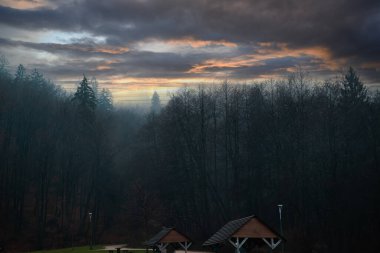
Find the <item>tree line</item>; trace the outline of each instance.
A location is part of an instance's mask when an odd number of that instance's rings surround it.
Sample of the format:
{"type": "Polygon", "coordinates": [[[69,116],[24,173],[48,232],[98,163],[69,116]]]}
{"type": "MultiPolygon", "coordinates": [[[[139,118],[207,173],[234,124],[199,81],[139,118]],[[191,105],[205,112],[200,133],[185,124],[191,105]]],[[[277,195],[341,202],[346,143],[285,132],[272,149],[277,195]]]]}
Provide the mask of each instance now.
{"type": "Polygon", "coordinates": [[[302,71],[289,76],[287,80],[271,81],[250,85],[225,84],[215,87],[200,87],[196,89],[184,89],[173,95],[164,109],[158,114],[151,114],[142,129],[140,141],[136,142],[135,159],[130,163],[134,170],[132,178],[140,178],[150,192],[159,193],[166,210],[166,215],[177,225],[191,232],[200,242],[209,236],[228,220],[252,214],[260,215],[275,228],[279,228],[277,204],[284,204],[284,233],[288,240],[287,247],[290,252],[333,251],[346,252],[368,250],[374,250],[379,232],[379,189],[380,93],[368,91],[352,67],[341,78],[318,83],[313,81],[302,71]]]}
{"type": "Polygon", "coordinates": [[[99,89],[96,80],[84,77],[74,94],[69,94],[47,80],[36,70],[28,73],[21,64],[14,75],[10,74],[4,62],[0,67],[0,239],[7,249],[18,247],[25,249],[60,247],[88,243],[90,231],[97,243],[127,242],[131,245],[139,245],[163,225],[174,225],[201,243],[228,220],[254,214],[258,215],[275,228],[279,228],[277,204],[283,204],[284,235],[287,239],[285,250],[290,252],[375,251],[380,228],[379,148],[380,144],[380,92],[369,92],[352,67],[341,78],[319,82],[311,80],[304,72],[296,72],[285,80],[270,81],[245,85],[226,82],[220,85],[181,89],[173,94],[165,106],[160,105],[158,94],[153,95],[151,110],[147,113],[113,106],[111,93],[106,89],[99,89]],[[93,227],[89,222],[88,212],[93,212],[93,227]]]}
{"type": "MultiPolygon", "coordinates": [[[[118,133],[113,114],[112,95],[108,89],[98,89],[96,79],[90,80],[84,77],[74,94],[68,94],[60,88],[44,78],[36,69],[28,73],[21,64],[13,77],[8,71],[4,62],[0,69],[0,147],[0,209],[1,243],[5,249],[16,247],[16,251],[42,248],[74,245],[87,243],[90,225],[88,221],[89,212],[93,212],[94,234],[101,235],[103,227],[107,227],[119,198],[118,176],[113,170],[114,157],[125,143],[112,140],[122,137],[124,130],[120,128],[118,133]],[[116,133],[120,136],[112,136],[116,133]]],[[[129,113],[119,111],[120,118],[129,113]]],[[[124,125],[128,129],[132,128],[124,125]]]]}

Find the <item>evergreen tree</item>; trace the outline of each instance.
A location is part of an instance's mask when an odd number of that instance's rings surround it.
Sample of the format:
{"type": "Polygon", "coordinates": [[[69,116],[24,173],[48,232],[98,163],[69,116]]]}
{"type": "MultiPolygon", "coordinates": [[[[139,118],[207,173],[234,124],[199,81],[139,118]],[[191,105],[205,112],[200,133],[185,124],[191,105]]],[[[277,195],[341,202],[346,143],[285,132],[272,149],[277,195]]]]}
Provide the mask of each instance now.
{"type": "Polygon", "coordinates": [[[92,88],[90,87],[87,79],[85,75],[80,83],[74,96],[72,100],[77,103],[79,112],[84,119],[88,120],[92,120],[94,116],[94,111],[96,107],[97,103],[96,97],[94,92],[92,88]]]}
{"type": "Polygon", "coordinates": [[[155,91],[151,99],[151,112],[155,113],[159,113],[161,109],[161,105],[159,96],[157,92],[155,91]]]}
{"type": "Polygon", "coordinates": [[[3,76],[8,74],[7,69],[7,68],[9,64],[9,63],[5,56],[1,55],[0,56],[0,76],[3,76]]]}
{"type": "Polygon", "coordinates": [[[97,80],[96,77],[92,77],[90,81],[90,86],[92,89],[94,93],[96,98],[98,99],[99,97],[99,85],[97,80]]]}
{"type": "Polygon", "coordinates": [[[31,74],[30,77],[31,81],[36,85],[41,88],[45,85],[46,81],[41,73],[36,69],[34,69],[31,74]]]}
{"type": "Polygon", "coordinates": [[[109,89],[103,88],[100,93],[99,95],[98,102],[98,107],[103,110],[107,111],[111,111],[113,108],[113,99],[112,94],[109,89]]]}
{"type": "Polygon", "coordinates": [[[2,79],[3,80],[7,80],[11,78],[11,76],[8,71],[9,63],[6,57],[2,55],[0,55],[0,83],[2,79]]]}
{"type": "Polygon", "coordinates": [[[351,66],[345,75],[342,81],[341,96],[341,101],[342,105],[349,107],[354,106],[362,102],[366,101],[367,97],[367,90],[354,70],[351,66]]]}
{"type": "Polygon", "coordinates": [[[17,69],[16,71],[15,78],[15,82],[18,83],[24,81],[25,81],[27,74],[26,76],[26,71],[25,67],[21,64],[20,64],[17,69]]]}

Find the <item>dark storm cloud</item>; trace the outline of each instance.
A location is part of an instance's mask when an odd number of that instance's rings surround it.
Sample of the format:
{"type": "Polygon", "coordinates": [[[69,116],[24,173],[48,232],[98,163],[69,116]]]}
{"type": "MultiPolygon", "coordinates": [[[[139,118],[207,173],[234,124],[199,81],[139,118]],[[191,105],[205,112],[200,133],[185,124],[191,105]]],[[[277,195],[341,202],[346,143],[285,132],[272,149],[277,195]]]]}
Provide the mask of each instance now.
{"type": "Polygon", "coordinates": [[[336,57],[348,57],[369,58],[373,59],[374,55],[380,53],[380,37],[379,10],[380,2],[369,0],[364,1],[348,0],[325,1],[303,0],[291,0],[285,1],[265,0],[247,1],[243,0],[229,1],[224,0],[214,1],[203,1],[199,0],[187,1],[164,0],[148,1],[90,1],[64,1],[55,9],[18,10],[0,6],[0,22],[6,24],[23,28],[40,29],[59,29],[69,31],[87,31],[95,34],[108,36],[109,41],[117,44],[149,38],[160,38],[164,39],[188,36],[193,36],[199,39],[223,39],[240,43],[247,43],[251,41],[270,41],[285,42],[294,47],[299,47],[319,45],[329,47],[336,57]]]}
{"type": "Polygon", "coordinates": [[[125,47],[114,47],[106,45],[99,45],[95,43],[91,42],[85,43],[61,44],[55,43],[39,43],[20,41],[6,39],[0,37],[0,47],[17,47],[21,46],[27,48],[39,50],[48,52],[56,54],[69,54],[73,55],[77,57],[102,56],[111,55],[121,55],[130,50],[125,47]]]}
{"type": "Polygon", "coordinates": [[[194,64],[200,60],[200,56],[189,56],[185,57],[177,54],[171,53],[138,52],[134,51],[129,53],[123,60],[117,63],[113,64],[112,72],[115,74],[121,69],[126,70],[129,76],[140,77],[180,77],[184,76],[184,73],[189,70],[192,66],[194,64]]]}
{"type": "Polygon", "coordinates": [[[296,65],[304,65],[318,73],[328,73],[333,63],[357,66],[368,80],[379,82],[380,50],[380,1],[334,0],[282,0],[237,0],[233,1],[221,0],[210,1],[196,0],[191,1],[185,0],[143,0],[125,1],[119,0],[97,1],[86,0],[78,1],[54,1],[54,5],[32,9],[16,9],[0,5],[0,24],[30,31],[59,31],[85,33],[89,37],[71,38],[67,44],[51,43],[41,43],[13,40],[11,34],[1,33],[0,48],[8,48],[23,47],[71,57],[73,61],[64,60],[56,66],[43,65],[39,67],[56,75],[76,75],[86,71],[98,76],[125,74],[134,77],[213,77],[213,74],[225,72],[232,78],[254,78],[261,75],[279,74],[296,65]],[[195,53],[173,52],[146,52],[149,48],[137,48],[138,43],[153,40],[184,40],[189,39],[205,41],[209,40],[232,42],[236,44],[236,49],[220,53],[205,50],[213,48],[207,46],[195,53]],[[324,55],[278,54],[261,60],[260,64],[242,65],[232,67],[213,65],[207,66],[207,60],[223,60],[227,62],[246,55],[280,52],[282,50],[301,50],[315,47],[324,55]],[[91,40],[91,36],[105,38],[104,44],[98,44],[91,40]],[[191,72],[193,66],[205,64],[204,71],[191,72]],[[94,57],[98,59],[79,60],[94,57]]]}
{"type": "Polygon", "coordinates": [[[315,68],[319,67],[319,62],[311,57],[280,57],[282,58],[270,59],[266,60],[261,64],[257,66],[240,67],[234,70],[232,77],[235,78],[249,79],[256,78],[260,77],[264,75],[266,76],[275,75],[282,75],[287,72],[287,69],[298,65],[304,63],[308,63],[309,68],[311,66],[315,68]]]}
{"type": "Polygon", "coordinates": [[[70,56],[69,60],[65,61],[65,58],[61,58],[54,67],[49,64],[42,64],[34,66],[51,75],[59,75],[72,76],[79,75],[84,72],[93,75],[101,76],[104,75],[117,75],[124,74],[133,77],[177,77],[192,76],[186,73],[194,65],[198,62],[205,60],[211,55],[207,54],[196,54],[184,56],[184,55],[172,53],[164,53],[141,51],[130,51],[124,52],[120,49],[116,47],[109,47],[92,43],[61,44],[53,43],[36,43],[11,40],[0,37],[0,48],[13,48],[22,47],[51,53],[57,56],[64,55],[70,56]],[[105,58],[101,57],[108,56],[105,58]]]}
{"type": "MultiPolygon", "coordinates": [[[[59,9],[54,10],[50,9],[37,9],[25,10],[15,9],[8,7],[0,6],[0,23],[6,24],[8,25],[26,29],[33,29],[37,30],[42,29],[60,29],[64,30],[69,29],[74,29],[73,20],[66,17],[73,18],[72,14],[67,13],[65,16],[59,9]]],[[[77,26],[78,28],[81,26],[77,26]]]]}
{"type": "Polygon", "coordinates": [[[318,69],[323,62],[319,59],[307,56],[302,57],[282,57],[269,59],[261,61],[260,64],[247,66],[248,65],[244,65],[235,67],[215,67],[205,68],[205,72],[209,73],[211,75],[215,72],[228,72],[230,73],[229,77],[235,79],[253,79],[262,77],[264,75],[268,76],[271,75],[282,75],[287,72],[287,69],[299,65],[306,65],[310,68],[318,69]]]}

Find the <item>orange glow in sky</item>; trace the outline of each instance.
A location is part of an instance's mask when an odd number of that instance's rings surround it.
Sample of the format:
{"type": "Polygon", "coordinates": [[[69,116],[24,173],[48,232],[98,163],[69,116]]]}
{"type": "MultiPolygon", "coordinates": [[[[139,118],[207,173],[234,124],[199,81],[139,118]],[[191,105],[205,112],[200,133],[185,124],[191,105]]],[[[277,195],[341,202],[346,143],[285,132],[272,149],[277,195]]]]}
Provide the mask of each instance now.
{"type": "Polygon", "coordinates": [[[166,101],[170,94],[185,86],[212,85],[228,80],[232,83],[248,83],[270,79],[285,78],[301,67],[313,78],[322,80],[333,77],[343,69],[352,66],[357,69],[365,83],[372,87],[380,86],[380,35],[379,8],[373,6],[356,11],[347,7],[346,1],[298,1],[296,5],[285,3],[281,4],[266,0],[249,1],[237,0],[231,2],[221,1],[212,1],[118,0],[97,1],[79,0],[0,0],[0,54],[8,59],[11,69],[15,70],[18,64],[22,64],[29,70],[36,68],[54,82],[71,92],[75,91],[77,85],[84,74],[90,79],[95,76],[101,88],[109,88],[116,103],[147,103],[155,90],[166,101]]]}

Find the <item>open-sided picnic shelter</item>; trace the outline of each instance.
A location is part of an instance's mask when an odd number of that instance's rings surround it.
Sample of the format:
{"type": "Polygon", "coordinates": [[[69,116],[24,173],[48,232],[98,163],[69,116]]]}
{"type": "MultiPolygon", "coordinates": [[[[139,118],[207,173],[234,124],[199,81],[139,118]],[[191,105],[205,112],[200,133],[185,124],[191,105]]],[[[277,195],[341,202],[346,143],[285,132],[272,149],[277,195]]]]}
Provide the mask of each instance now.
{"type": "Polygon", "coordinates": [[[236,249],[236,253],[240,253],[240,250],[243,246],[249,239],[254,240],[261,240],[267,244],[272,250],[276,248],[284,239],[282,236],[267,225],[255,215],[231,221],[227,223],[214,234],[205,242],[204,241],[203,246],[213,246],[226,243],[227,242],[231,243],[236,249]]]}
{"type": "Polygon", "coordinates": [[[187,236],[182,233],[178,232],[175,228],[171,228],[163,227],[162,230],[155,235],[150,239],[144,243],[146,245],[144,246],[152,247],[156,247],[161,251],[159,252],[163,252],[165,251],[167,246],[171,244],[177,244],[181,246],[185,251],[185,253],[187,253],[187,251],[191,245],[192,244],[191,240],[187,236]]]}

